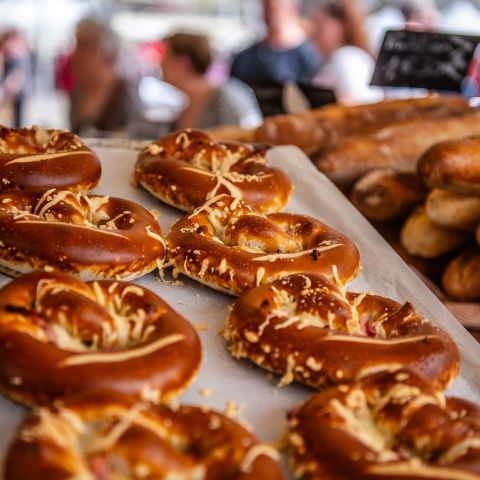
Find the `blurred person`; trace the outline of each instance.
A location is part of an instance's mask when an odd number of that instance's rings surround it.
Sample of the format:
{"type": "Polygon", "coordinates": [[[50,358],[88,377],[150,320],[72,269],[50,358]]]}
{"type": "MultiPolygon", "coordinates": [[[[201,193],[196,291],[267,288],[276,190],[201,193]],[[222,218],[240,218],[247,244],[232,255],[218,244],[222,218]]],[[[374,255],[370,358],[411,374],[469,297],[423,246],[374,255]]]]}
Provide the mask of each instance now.
{"type": "Polygon", "coordinates": [[[76,44],[71,56],[70,64],[73,83],[70,95],[71,102],[70,113],[71,131],[84,134],[89,131],[131,134],[135,124],[140,116],[139,101],[134,87],[118,71],[118,61],[120,50],[120,41],[117,35],[111,30],[109,26],[93,18],[86,18],[77,24],[76,35],[76,44]]]}
{"type": "Polygon", "coordinates": [[[206,36],[187,33],[177,33],[165,39],[166,50],[162,65],[164,80],[177,88],[187,96],[188,103],[179,116],[176,122],[176,128],[186,128],[190,127],[203,128],[225,125],[238,125],[242,127],[253,127],[259,124],[262,119],[260,111],[253,92],[243,83],[236,79],[230,79],[220,85],[216,85],[207,77],[207,72],[212,63],[212,53],[209,41],[206,36]]]}
{"type": "Polygon", "coordinates": [[[308,80],[319,68],[322,62],[322,57],[309,40],[302,20],[299,13],[298,0],[262,0],[264,18],[266,29],[266,35],[263,40],[238,53],[234,58],[231,68],[231,75],[251,85],[272,84],[284,84],[288,82],[299,82],[308,80]]]}
{"type": "Polygon", "coordinates": [[[405,19],[405,29],[426,30],[435,30],[437,27],[439,19],[439,13],[434,0],[401,0],[398,5],[399,8],[405,19]]]}
{"type": "Polygon", "coordinates": [[[11,102],[13,117],[13,126],[17,128],[22,126],[23,107],[32,81],[32,54],[27,41],[24,37],[18,30],[12,28],[5,31],[0,37],[0,54],[2,66],[0,70],[0,87],[3,99],[11,102]]]}
{"type": "Polygon", "coordinates": [[[328,0],[322,2],[315,15],[311,36],[312,40],[319,50],[325,55],[326,63],[314,77],[312,83],[318,86],[333,89],[338,103],[349,104],[366,103],[381,100],[384,92],[378,88],[369,86],[374,68],[374,60],[369,50],[369,42],[365,27],[365,18],[362,10],[355,0],[328,0]]]}

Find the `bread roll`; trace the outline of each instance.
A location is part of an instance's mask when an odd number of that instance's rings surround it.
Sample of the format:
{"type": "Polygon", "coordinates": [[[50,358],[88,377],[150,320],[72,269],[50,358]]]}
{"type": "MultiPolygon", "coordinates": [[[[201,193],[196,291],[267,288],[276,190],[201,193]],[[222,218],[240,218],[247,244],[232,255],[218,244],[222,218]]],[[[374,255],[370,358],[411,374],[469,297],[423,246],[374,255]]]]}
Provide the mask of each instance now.
{"type": "Polygon", "coordinates": [[[480,197],[465,196],[438,189],[433,189],[427,197],[426,206],[426,213],[430,220],[436,224],[445,227],[473,233],[480,222],[480,197]]]}
{"type": "Polygon", "coordinates": [[[369,172],[356,183],[351,192],[351,201],[369,220],[381,222],[390,221],[406,216],[414,207],[425,199],[427,193],[425,189],[415,173],[409,172],[398,172],[392,169],[382,169],[369,172]]]}
{"type": "Polygon", "coordinates": [[[409,254],[425,258],[434,258],[454,250],[469,241],[470,236],[462,232],[445,228],[434,224],[427,216],[424,205],[415,209],[413,213],[409,216],[402,228],[400,238],[403,246],[409,254]]]}
{"type": "Polygon", "coordinates": [[[475,248],[467,250],[451,261],[444,273],[442,280],[442,284],[445,291],[451,298],[462,301],[476,301],[480,300],[480,249],[475,248]]]}
{"type": "Polygon", "coordinates": [[[425,152],[419,161],[418,166],[418,170],[426,185],[436,188],[446,189],[456,193],[468,195],[480,195],[480,136],[475,136],[469,138],[450,140],[436,144],[425,152]]]}

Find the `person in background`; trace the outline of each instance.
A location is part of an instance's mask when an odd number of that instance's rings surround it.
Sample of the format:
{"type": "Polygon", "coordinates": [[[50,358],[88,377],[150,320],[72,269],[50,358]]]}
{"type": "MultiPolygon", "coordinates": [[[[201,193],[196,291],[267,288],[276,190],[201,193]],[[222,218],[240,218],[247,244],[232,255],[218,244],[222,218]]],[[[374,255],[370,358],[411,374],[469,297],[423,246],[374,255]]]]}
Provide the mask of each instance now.
{"type": "Polygon", "coordinates": [[[374,69],[374,60],[369,51],[369,43],[364,24],[365,18],[360,6],[353,0],[328,0],[323,2],[316,12],[311,35],[312,40],[319,50],[325,55],[326,63],[314,77],[312,83],[317,86],[334,89],[337,102],[344,104],[352,104],[373,102],[383,99],[383,91],[378,88],[368,86],[374,69]]]}
{"type": "Polygon", "coordinates": [[[4,100],[10,101],[12,106],[13,120],[13,126],[17,128],[22,126],[22,117],[24,105],[32,79],[32,56],[31,51],[26,40],[20,32],[13,28],[5,31],[0,37],[0,56],[2,60],[2,67],[0,70],[0,88],[4,100]]]}
{"type": "Polygon", "coordinates": [[[86,18],[77,24],[76,35],[76,45],[70,60],[73,83],[70,95],[71,102],[70,111],[71,131],[84,134],[92,131],[97,135],[102,133],[127,135],[134,133],[134,126],[140,116],[139,102],[135,90],[124,77],[120,75],[117,64],[120,47],[120,41],[116,34],[105,24],[93,18],[86,18]]]}
{"type": "Polygon", "coordinates": [[[251,85],[274,84],[282,85],[288,82],[299,82],[308,80],[320,67],[322,63],[322,57],[312,44],[308,38],[299,13],[298,2],[294,0],[263,0],[263,14],[266,27],[266,35],[263,40],[238,53],[234,58],[231,68],[231,75],[251,85]]]}
{"type": "Polygon", "coordinates": [[[399,8],[405,19],[405,29],[420,30],[435,30],[437,27],[439,19],[439,13],[434,0],[401,0],[398,5],[399,8]]]}
{"type": "Polygon", "coordinates": [[[162,65],[164,80],[181,90],[188,98],[188,104],[180,114],[176,122],[176,128],[186,128],[190,127],[207,128],[224,125],[237,125],[243,127],[253,127],[261,123],[262,117],[254,95],[250,88],[237,79],[230,79],[218,86],[213,84],[206,74],[212,62],[212,52],[207,36],[185,33],[177,33],[165,39],[166,51],[162,65]]]}

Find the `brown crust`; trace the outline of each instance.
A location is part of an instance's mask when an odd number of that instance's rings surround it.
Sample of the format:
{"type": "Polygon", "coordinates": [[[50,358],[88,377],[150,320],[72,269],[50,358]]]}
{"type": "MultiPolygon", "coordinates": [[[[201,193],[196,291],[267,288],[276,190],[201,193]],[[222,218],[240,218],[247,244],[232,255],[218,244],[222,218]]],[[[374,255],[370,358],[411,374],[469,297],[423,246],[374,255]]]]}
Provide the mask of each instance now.
{"type": "Polygon", "coordinates": [[[342,185],[350,185],[367,172],[374,169],[391,167],[397,170],[412,171],[416,169],[418,161],[428,148],[439,142],[450,139],[460,139],[473,134],[480,134],[480,111],[471,111],[460,115],[452,116],[444,118],[440,121],[436,119],[411,119],[377,129],[374,133],[356,135],[346,138],[340,143],[322,152],[313,159],[318,168],[335,182],[342,185]]]}
{"type": "Polygon", "coordinates": [[[160,227],[150,212],[134,202],[118,198],[76,194],[68,191],[50,190],[42,194],[19,192],[0,195],[0,266],[7,272],[23,273],[48,266],[78,275],[85,280],[103,278],[130,279],[139,277],[155,269],[165,258],[165,247],[160,227]]]}
{"type": "Polygon", "coordinates": [[[360,262],[359,253],[353,242],[347,237],[323,223],[311,217],[287,213],[279,213],[264,215],[257,212],[240,200],[222,194],[189,215],[184,217],[173,225],[167,238],[169,257],[178,271],[214,288],[234,294],[238,294],[250,288],[268,283],[280,277],[297,272],[319,273],[336,279],[343,284],[352,279],[358,273],[360,262]]]}
{"type": "Polygon", "coordinates": [[[52,188],[67,189],[74,191],[88,191],[97,185],[101,174],[101,164],[94,152],[83,143],[80,138],[68,131],[45,129],[38,127],[14,129],[0,126],[0,193],[22,190],[32,190],[39,191],[52,188]]]}
{"type": "MultiPolygon", "coordinates": [[[[439,188],[448,190],[456,193],[468,195],[480,195],[480,171],[478,159],[480,146],[480,136],[475,136],[470,138],[454,139],[436,144],[426,151],[419,161],[418,166],[418,171],[426,185],[432,188],[439,188]]],[[[476,133],[471,130],[470,134],[476,133]]]]}
{"type": "Polygon", "coordinates": [[[69,399],[48,408],[43,408],[32,414],[24,421],[7,455],[5,473],[6,480],[17,480],[31,478],[46,480],[73,478],[116,478],[154,480],[169,478],[201,478],[207,480],[282,480],[283,476],[273,456],[277,456],[275,449],[260,444],[252,434],[237,422],[213,410],[191,406],[181,406],[172,410],[165,406],[138,403],[119,395],[106,397],[100,392],[69,399]]]}
{"type": "Polygon", "coordinates": [[[476,248],[472,248],[466,250],[450,262],[443,275],[442,282],[443,287],[448,296],[454,299],[462,301],[476,301],[480,300],[480,249],[476,248]]]}
{"type": "Polygon", "coordinates": [[[201,345],[195,329],[166,303],[152,292],[140,286],[125,282],[107,281],[84,283],[71,276],[60,273],[35,272],[15,279],[0,290],[0,388],[7,395],[17,401],[29,405],[44,404],[73,393],[97,389],[153,399],[159,401],[175,397],[186,388],[198,370],[201,357],[201,345]]]}
{"type": "Polygon", "coordinates": [[[166,203],[182,210],[189,212],[217,194],[228,193],[242,198],[253,207],[266,213],[280,211],[287,204],[292,192],[292,184],[285,172],[266,165],[266,152],[263,147],[237,143],[216,143],[206,134],[197,130],[188,129],[173,133],[149,145],[140,153],[135,168],[135,180],[148,191],[166,203]]]}
{"type": "Polygon", "coordinates": [[[298,478],[305,480],[398,480],[402,479],[417,480],[477,480],[480,470],[480,408],[476,405],[458,398],[445,398],[426,382],[405,369],[395,373],[379,373],[355,384],[333,387],[313,396],[297,411],[292,413],[289,420],[290,428],[288,439],[292,462],[292,468],[298,478]]]}
{"type": "Polygon", "coordinates": [[[432,118],[444,117],[449,114],[460,113],[468,110],[468,101],[461,97],[430,96],[425,98],[393,100],[388,100],[376,103],[354,106],[331,105],[319,108],[306,113],[291,115],[280,115],[267,118],[255,133],[255,141],[276,145],[292,144],[297,146],[308,154],[334,145],[347,136],[354,134],[367,133],[376,128],[407,119],[423,117],[432,118]]]}
{"type": "Polygon", "coordinates": [[[357,181],[352,190],[350,197],[352,202],[361,212],[366,218],[372,221],[384,222],[396,220],[409,214],[414,207],[425,200],[427,191],[416,174],[411,172],[399,172],[392,169],[373,170],[357,181]]]}
{"type": "Polygon", "coordinates": [[[316,275],[293,275],[248,291],[241,295],[234,305],[226,324],[224,335],[230,343],[230,351],[237,358],[246,357],[261,367],[283,375],[282,384],[295,380],[317,388],[327,385],[353,381],[363,377],[372,371],[385,370],[391,371],[406,367],[430,380],[431,384],[444,389],[457,374],[459,366],[459,353],[452,339],[444,332],[418,315],[410,304],[401,305],[391,299],[369,294],[346,293],[323,277],[316,275]]]}

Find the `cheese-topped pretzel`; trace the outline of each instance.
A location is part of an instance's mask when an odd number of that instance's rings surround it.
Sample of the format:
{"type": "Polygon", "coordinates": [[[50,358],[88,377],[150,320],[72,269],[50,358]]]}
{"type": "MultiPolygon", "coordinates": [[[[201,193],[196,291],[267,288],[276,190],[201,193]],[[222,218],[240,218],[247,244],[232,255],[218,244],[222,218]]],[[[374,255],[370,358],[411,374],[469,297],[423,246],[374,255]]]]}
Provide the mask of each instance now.
{"type": "Polygon", "coordinates": [[[287,175],[283,172],[266,164],[266,148],[240,143],[216,143],[206,134],[200,131],[188,129],[173,133],[147,146],[139,156],[135,169],[135,179],[143,187],[164,202],[175,207],[188,212],[201,205],[218,194],[227,193],[244,200],[258,210],[265,212],[279,211],[288,203],[292,190],[292,185],[287,175]]]}
{"type": "Polygon", "coordinates": [[[83,191],[90,190],[98,183],[101,173],[101,165],[95,154],[75,135],[68,131],[45,129],[38,127],[14,129],[0,126],[0,192],[14,191],[27,189],[44,190],[51,188],[64,188],[76,191],[83,191]]]}
{"type": "Polygon", "coordinates": [[[28,417],[19,430],[7,455],[5,466],[5,480],[43,479],[130,480],[282,480],[283,476],[277,464],[278,452],[268,445],[260,444],[253,435],[237,422],[216,411],[194,406],[181,406],[172,410],[166,406],[134,402],[130,399],[117,395],[106,397],[101,392],[68,399],[48,408],[41,408],[28,417]]]}
{"type": "Polygon", "coordinates": [[[448,335],[417,314],[410,304],[401,305],[390,299],[369,294],[347,293],[322,276],[298,274],[290,276],[267,285],[250,290],[241,295],[233,307],[223,333],[230,344],[230,351],[237,358],[248,358],[259,366],[283,375],[281,383],[285,384],[295,380],[317,388],[327,385],[353,381],[379,370],[391,371],[406,367],[429,379],[431,384],[444,389],[457,374],[459,366],[459,353],[454,343],[448,335]]]}
{"type": "Polygon", "coordinates": [[[43,404],[72,393],[96,389],[125,393],[158,401],[174,397],[186,387],[198,370],[201,356],[201,346],[196,331],[188,322],[151,291],[130,283],[104,280],[96,282],[84,283],[71,276],[61,273],[34,272],[14,280],[0,290],[0,389],[15,400],[28,405],[43,404]]]}
{"type": "Polygon", "coordinates": [[[424,380],[403,369],[395,373],[378,373],[354,384],[332,387],[311,397],[299,410],[291,413],[289,421],[290,429],[288,440],[295,478],[311,480],[478,480],[480,476],[480,407],[463,399],[445,397],[424,380]]]}
{"type": "Polygon", "coordinates": [[[179,221],[172,227],[167,240],[170,258],[178,271],[213,288],[235,294],[256,286],[266,284],[282,276],[299,272],[314,272],[335,278],[343,284],[355,276],[359,268],[359,253],[353,242],[348,238],[325,224],[311,217],[288,213],[261,214],[239,199],[224,195],[220,195],[179,221]]]}
{"type": "Polygon", "coordinates": [[[52,189],[41,194],[18,192],[0,195],[0,267],[5,273],[15,275],[47,266],[77,274],[84,280],[99,278],[135,278],[150,272],[162,262],[165,256],[165,246],[159,225],[151,213],[139,205],[127,200],[107,196],[75,194],[69,191],[52,189]]]}

